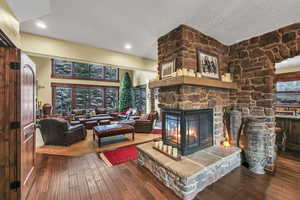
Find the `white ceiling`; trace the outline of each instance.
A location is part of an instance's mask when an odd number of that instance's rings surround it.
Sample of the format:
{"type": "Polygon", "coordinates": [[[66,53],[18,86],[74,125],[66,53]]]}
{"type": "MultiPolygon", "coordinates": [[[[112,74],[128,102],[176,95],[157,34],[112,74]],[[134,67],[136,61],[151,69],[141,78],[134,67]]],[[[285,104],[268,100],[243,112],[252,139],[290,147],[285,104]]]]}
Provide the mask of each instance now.
{"type": "Polygon", "coordinates": [[[30,20],[44,16],[50,13],[50,1],[48,0],[7,0],[8,5],[9,5],[14,12],[20,22],[24,22],[25,21],[30,20]]]}
{"type": "MultiPolygon", "coordinates": [[[[22,31],[66,40],[122,52],[153,59],[157,59],[157,39],[176,27],[181,24],[187,24],[217,39],[225,44],[232,44],[241,40],[257,35],[300,21],[300,4],[299,0],[161,0],[159,1],[149,0],[52,0],[50,1],[51,13],[45,16],[39,18],[47,24],[48,28],[43,30],[40,29],[35,26],[35,20],[29,20],[22,23],[21,28],[22,31]],[[132,44],[132,49],[128,50],[124,49],[125,42],[132,44]]],[[[24,6],[23,12],[32,12],[34,7],[24,6]]]]}

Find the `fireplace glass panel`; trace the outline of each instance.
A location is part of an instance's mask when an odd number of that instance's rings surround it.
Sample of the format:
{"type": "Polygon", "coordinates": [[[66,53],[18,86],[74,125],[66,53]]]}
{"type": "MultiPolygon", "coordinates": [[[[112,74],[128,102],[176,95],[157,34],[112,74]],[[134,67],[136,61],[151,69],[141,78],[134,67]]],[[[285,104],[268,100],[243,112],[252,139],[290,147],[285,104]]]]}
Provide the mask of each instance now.
{"type": "Polygon", "coordinates": [[[213,109],[189,110],[177,110],[165,109],[163,111],[162,124],[163,134],[162,136],[164,144],[170,145],[178,148],[179,152],[183,155],[187,155],[192,153],[198,150],[206,148],[213,145],[213,109]]]}
{"type": "Polygon", "coordinates": [[[180,129],[180,116],[176,115],[167,114],[166,117],[166,139],[170,142],[174,144],[180,144],[181,140],[180,129]]]}
{"type": "Polygon", "coordinates": [[[213,136],[211,127],[210,127],[212,123],[212,117],[210,117],[210,113],[203,113],[199,116],[200,118],[200,123],[201,121],[200,128],[200,146],[203,148],[210,146],[212,146],[213,142],[213,136]]]}
{"type": "Polygon", "coordinates": [[[189,147],[198,146],[199,140],[199,136],[198,138],[199,132],[199,115],[189,115],[187,116],[186,117],[186,137],[187,144],[189,147]]]}

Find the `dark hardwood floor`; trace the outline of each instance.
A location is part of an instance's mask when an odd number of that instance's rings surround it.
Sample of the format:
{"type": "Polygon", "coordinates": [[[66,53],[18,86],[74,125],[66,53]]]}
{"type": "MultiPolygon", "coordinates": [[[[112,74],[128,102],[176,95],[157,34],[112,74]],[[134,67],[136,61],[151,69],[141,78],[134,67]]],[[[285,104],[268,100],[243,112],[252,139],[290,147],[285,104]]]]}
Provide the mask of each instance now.
{"type": "MultiPolygon", "coordinates": [[[[99,159],[96,153],[92,153],[79,157],[69,157],[38,154],[38,158],[40,165],[38,172],[36,181],[28,197],[29,200],[35,199],[42,200],[75,200],[79,199],[84,200],[92,199],[115,200],[176,200],[178,199],[173,192],[164,186],[146,169],[139,166],[134,162],[127,163],[109,168],[99,159]]],[[[300,162],[283,157],[279,157],[277,163],[277,169],[275,175],[256,175],[243,167],[238,168],[218,181],[199,193],[196,199],[201,200],[250,200],[254,199],[285,200],[300,200],[300,162]]]]}

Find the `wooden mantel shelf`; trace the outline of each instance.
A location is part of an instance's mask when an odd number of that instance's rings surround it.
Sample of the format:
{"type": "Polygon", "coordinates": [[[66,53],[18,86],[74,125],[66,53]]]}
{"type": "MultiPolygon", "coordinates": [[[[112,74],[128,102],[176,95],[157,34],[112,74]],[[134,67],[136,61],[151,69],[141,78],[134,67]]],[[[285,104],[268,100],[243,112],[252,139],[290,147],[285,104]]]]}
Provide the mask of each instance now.
{"type": "Polygon", "coordinates": [[[206,78],[200,77],[202,78],[194,77],[184,76],[181,76],[177,77],[172,77],[167,79],[161,80],[151,81],[149,84],[149,88],[154,88],[167,87],[179,85],[190,85],[206,87],[210,87],[228,89],[237,89],[237,84],[232,82],[224,82],[219,80],[206,78]]]}

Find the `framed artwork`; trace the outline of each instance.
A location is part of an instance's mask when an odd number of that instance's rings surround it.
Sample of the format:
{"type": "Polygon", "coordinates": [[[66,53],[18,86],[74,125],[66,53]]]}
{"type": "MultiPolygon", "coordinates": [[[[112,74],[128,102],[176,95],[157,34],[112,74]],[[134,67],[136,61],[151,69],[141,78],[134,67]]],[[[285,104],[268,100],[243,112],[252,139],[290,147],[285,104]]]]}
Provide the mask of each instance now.
{"type": "Polygon", "coordinates": [[[203,77],[206,77],[216,79],[220,79],[219,72],[219,66],[218,59],[217,55],[216,55],[200,50],[197,51],[198,63],[198,67],[197,71],[200,72],[203,77]]]}
{"type": "Polygon", "coordinates": [[[161,64],[161,75],[162,79],[166,78],[171,76],[171,75],[175,70],[175,60],[172,60],[174,61],[166,62],[161,64]]]}

